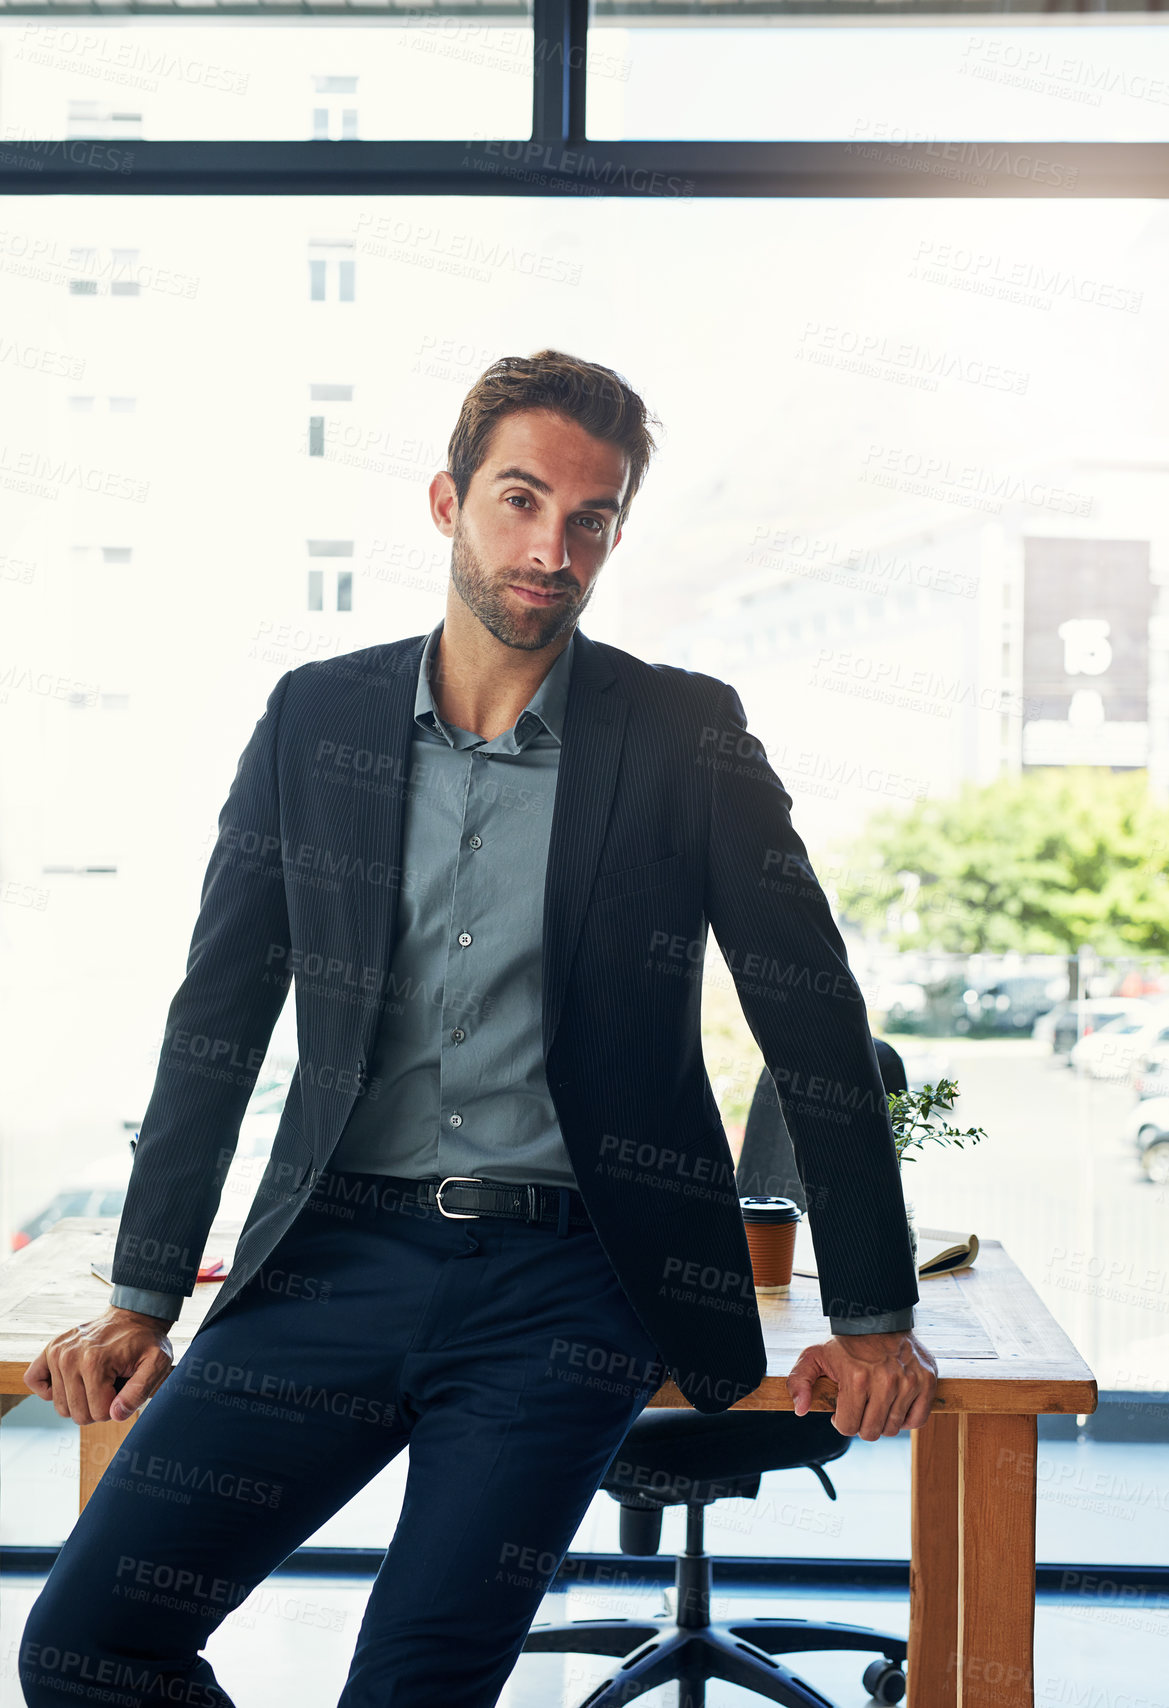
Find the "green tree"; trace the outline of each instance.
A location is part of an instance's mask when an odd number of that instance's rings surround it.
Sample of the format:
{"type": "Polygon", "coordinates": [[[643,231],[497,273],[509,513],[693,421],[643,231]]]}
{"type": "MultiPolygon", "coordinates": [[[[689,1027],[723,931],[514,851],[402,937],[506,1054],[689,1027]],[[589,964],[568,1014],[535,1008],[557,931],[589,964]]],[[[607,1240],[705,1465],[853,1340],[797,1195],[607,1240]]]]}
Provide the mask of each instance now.
{"type": "Polygon", "coordinates": [[[904,950],[922,948],[963,952],[1067,953],[1088,942],[1101,954],[1167,951],[1169,940],[1169,809],[1149,795],[1146,772],[1083,767],[1038,768],[982,786],[966,784],[954,799],[917,801],[907,813],[884,807],[870,817],[861,835],[842,849],[835,901],[840,914],[904,950]],[[887,923],[889,906],[909,908],[918,917],[912,929],[887,923]],[[915,875],[921,886],[907,899],[906,873],[915,875]]]}

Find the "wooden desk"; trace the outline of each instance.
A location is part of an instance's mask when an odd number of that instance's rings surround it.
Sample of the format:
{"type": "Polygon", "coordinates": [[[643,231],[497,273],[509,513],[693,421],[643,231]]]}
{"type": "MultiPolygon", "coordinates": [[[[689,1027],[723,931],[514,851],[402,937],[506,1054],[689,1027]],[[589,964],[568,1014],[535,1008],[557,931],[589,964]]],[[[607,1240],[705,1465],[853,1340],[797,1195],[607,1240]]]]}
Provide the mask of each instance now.
{"type": "MultiPolygon", "coordinates": [[[[911,1534],[908,1708],[1034,1708],[1033,1661],[1037,1415],[1093,1412],[1098,1400],[1093,1375],[999,1242],[986,1239],[972,1270],[921,1282],[915,1330],[937,1359],[939,1380],[932,1416],[911,1438],[911,1534]]],[[[49,1339],[104,1309],[111,1289],[89,1273],[92,1260],[109,1261],[116,1231],[116,1219],[67,1218],[0,1267],[0,1414],[29,1395],[22,1373],[49,1339]]],[[[820,1311],[818,1282],[797,1276],[790,1296],[758,1298],[768,1355],[768,1376],[735,1410],[793,1410],[785,1379],[800,1351],[831,1333],[820,1311]]],[[[81,1428],[81,1506],[86,1500],[134,1420],[81,1428]]],[[[194,1334],[219,1284],[199,1285],[170,1334],[176,1362],[194,1334]]],[[[229,1261],[239,1224],[213,1226],[206,1250],[229,1261]]],[[[835,1386],[825,1380],[816,1384],[813,1410],[832,1410],[835,1386]]],[[[672,1382],[653,1396],[653,1406],[686,1405],[672,1382]]]]}
{"type": "MultiPolygon", "coordinates": [[[[998,1240],[981,1239],[976,1265],[958,1274],[920,1281],[914,1330],[936,1358],[939,1378],[931,1418],[911,1435],[911,1562],[907,1708],[1033,1708],[1037,1415],[1094,1412],[1098,1388],[1091,1372],[998,1240]]],[[[793,1410],[785,1379],[803,1347],[831,1333],[820,1309],[818,1282],[796,1276],[790,1297],[758,1296],[767,1352],[767,1377],[735,1410],[793,1410]]],[[[812,1410],[832,1410],[836,1387],[823,1379],[816,1384],[812,1410]]],[[[651,1405],[685,1405],[675,1385],[669,1382],[652,1398],[651,1405]]],[[[928,1238],[945,1231],[922,1228],[928,1238]]]]}
{"type": "MultiPolygon", "coordinates": [[[[112,1287],[90,1272],[94,1261],[108,1268],[113,1252],[119,1218],[63,1218],[0,1266],[0,1419],[23,1399],[34,1397],[22,1379],[24,1371],[46,1344],[58,1334],[98,1315],[110,1304],[112,1287]]],[[[80,1428],[80,1511],[139,1414],[125,1422],[94,1423],[80,1428]]],[[[192,1339],[221,1284],[210,1282],[198,1284],[169,1333],[176,1364],[192,1339]]],[[[242,1222],[214,1222],[204,1252],[209,1258],[222,1257],[229,1267],[242,1222]]]]}

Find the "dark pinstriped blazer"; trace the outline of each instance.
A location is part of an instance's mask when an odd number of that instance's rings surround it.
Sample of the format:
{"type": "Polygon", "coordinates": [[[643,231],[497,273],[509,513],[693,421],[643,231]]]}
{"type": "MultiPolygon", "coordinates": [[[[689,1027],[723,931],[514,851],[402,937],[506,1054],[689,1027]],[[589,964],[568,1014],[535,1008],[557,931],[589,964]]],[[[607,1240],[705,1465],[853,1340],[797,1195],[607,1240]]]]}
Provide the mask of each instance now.
{"type": "MultiPolygon", "coordinates": [[[[768,763],[733,687],[704,674],[646,662],[577,631],[543,901],[542,1031],[547,1077],[567,1148],[595,1227],[623,1287],[687,1399],[701,1411],[724,1411],[761,1382],[766,1364],[732,1159],[703,1060],[699,1029],[702,966],[709,924],[728,963],[748,1022],[778,1087],[815,1220],[810,1220],[825,1314],[857,1320],[913,1304],[918,1296],[892,1131],[865,1008],[826,899],[788,814],[792,801],[768,763]]],[[[238,764],[205,878],[185,976],[170,1006],[155,1084],[142,1124],[111,1272],[116,1283],[190,1294],[251,1089],[290,983],[294,982],[299,1061],[267,1167],[242,1230],[233,1266],[203,1323],[207,1326],[253,1274],[297,1216],[361,1094],[391,959],[420,635],[297,667],[279,678],[238,764]]]]}

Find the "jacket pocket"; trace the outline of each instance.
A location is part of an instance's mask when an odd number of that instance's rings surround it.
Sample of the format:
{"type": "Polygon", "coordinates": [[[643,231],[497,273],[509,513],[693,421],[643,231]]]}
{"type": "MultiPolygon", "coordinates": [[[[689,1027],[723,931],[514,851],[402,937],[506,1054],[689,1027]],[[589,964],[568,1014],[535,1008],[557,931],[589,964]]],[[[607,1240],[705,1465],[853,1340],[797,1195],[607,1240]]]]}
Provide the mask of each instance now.
{"type": "Polygon", "coordinates": [[[669,882],[681,868],[683,856],[679,853],[674,853],[649,863],[601,873],[595,878],[590,899],[594,901],[601,901],[657,888],[669,882]]]}

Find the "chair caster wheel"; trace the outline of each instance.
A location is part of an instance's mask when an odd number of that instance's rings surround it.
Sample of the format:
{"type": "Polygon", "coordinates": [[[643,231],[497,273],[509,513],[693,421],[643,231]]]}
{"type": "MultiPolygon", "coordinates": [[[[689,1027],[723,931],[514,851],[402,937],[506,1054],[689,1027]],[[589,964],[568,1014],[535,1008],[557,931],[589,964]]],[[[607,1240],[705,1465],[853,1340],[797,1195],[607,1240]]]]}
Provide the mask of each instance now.
{"type": "Polygon", "coordinates": [[[896,1664],[883,1660],[875,1660],[865,1670],[862,1677],[862,1684],[870,1693],[872,1699],[881,1704],[892,1704],[901,1701],[907,1688],[905,1676],[896,1664]]]}

